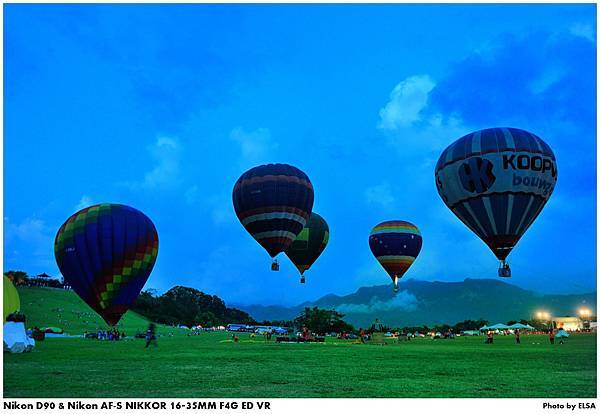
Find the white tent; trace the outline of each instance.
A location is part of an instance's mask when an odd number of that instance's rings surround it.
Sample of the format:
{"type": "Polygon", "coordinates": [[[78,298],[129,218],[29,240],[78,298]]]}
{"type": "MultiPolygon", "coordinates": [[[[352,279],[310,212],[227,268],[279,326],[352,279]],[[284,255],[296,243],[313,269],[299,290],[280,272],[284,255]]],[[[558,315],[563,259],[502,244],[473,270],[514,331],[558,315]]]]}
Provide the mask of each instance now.
{"type": "Polygon", "coordinates": [[[19,353],[31,351],[35,345],[35,341],[27,336],[24,323],[22,322],[5,322],[3,330],[3,337],[4,349],[12,353],[19,353]]]}
{"type": "Polygon", "coordinates": [[[514,324],[509,326],[510,329],[524,329],[533,330],[536,329],[527,324],[528,325],[525,325],[520,323],[516,323],[514,324]]]}
{"type": "Polygon", "coordinates": [[[510,329],[510,327],[504,324],[500,323],[493,325],[488,327],[489,330],[503,330],[510,329]]]}

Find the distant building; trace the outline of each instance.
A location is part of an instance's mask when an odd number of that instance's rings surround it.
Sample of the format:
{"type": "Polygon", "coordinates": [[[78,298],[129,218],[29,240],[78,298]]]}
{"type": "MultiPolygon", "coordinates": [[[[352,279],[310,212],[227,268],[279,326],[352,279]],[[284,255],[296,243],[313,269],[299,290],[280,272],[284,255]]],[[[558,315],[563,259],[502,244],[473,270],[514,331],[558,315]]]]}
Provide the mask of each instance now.
{"type": "Polygon", "coordinates": [[[563,328],[566,331],[574,331],[581,330],[584,328],[582,319],[578,317],[554,317],[553,321],[557,329],[563,328]]]}

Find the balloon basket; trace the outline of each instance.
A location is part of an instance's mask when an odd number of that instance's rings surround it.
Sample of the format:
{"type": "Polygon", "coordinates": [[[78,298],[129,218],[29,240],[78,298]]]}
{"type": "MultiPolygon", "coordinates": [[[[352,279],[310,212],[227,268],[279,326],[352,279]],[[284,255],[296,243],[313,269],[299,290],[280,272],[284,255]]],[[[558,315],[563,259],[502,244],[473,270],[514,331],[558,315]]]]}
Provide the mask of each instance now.
{"type": "Polygon", "coordinates": [[[279,271],[279,262],[278,264],[277,260],[274,260],[271,265],[271,270],[274,271],[279,271]]]}
{"type": "Polygon", "coordinates": [[[500,266],[498,270],[498,276],[501,277],[506,278],[510,278],[511,276],[511,270],[509,266],[506,262],[502,261],[500,266]]]}

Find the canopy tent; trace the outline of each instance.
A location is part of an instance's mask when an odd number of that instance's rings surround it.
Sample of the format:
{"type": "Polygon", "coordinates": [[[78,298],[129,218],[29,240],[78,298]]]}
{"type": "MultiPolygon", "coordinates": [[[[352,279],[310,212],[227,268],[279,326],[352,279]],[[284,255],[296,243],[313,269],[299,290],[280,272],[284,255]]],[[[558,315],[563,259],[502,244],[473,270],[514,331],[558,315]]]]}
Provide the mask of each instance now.
{"type": "Polygon", "coordinates": [[[507,325],[503,324],[499,323],[499,324],[492,325],[488,327],[489,326],[485,326],[481,328],[479,329],[481,330],[501,330],[512,329],[507,325]]]}
{"type": "Polygon", "coordinates": [[[35,341],[27,336],[24,323],[22,322],[8,322],[4,324],[3,333],[3,338],[4,350],[13,353],[29,352],[35,345],[35,341]]]}
{"type": "Polygon", "coordinates": [[[514,324],[509,326],[510,329],[521,329],[534,330],[535,328],[527,324],[528,325],[525,325],[520,323],[516,323],[514,324]]]}
{"type": "Polygon", "coordinates": [[[556,335],[557,338],[565,337],[569,337],[571,335],[562,329],[560,329],[556,335]]]}

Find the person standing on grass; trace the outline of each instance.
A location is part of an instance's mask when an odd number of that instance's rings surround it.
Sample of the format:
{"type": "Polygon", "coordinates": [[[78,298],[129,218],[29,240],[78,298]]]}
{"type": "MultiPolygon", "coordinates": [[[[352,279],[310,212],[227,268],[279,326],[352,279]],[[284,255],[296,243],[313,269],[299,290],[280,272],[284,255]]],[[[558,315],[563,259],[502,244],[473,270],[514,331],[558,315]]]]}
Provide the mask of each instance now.
{"type": "Polygon", "coordinates": [[[520,338],[520,333],[519,329],[516,329],[515,331],[515,335],[516,343],[519,344],[521,343],[520,338]]]}
{"type": "Polygon", "coordinates": [[[550,344],[554,344],[555,338],[555,334],[553,329],[551,329],[549,333],[550,344]]]}
{"type": "Polygon", "coordinates": [[[493,332],[490,330],[488,330],[487,333],[487,337],[486,344],[492,344],[493,342],[493,332]]]}
{"type": "Polygon", "coordinates": [[[157,340],[156,336],[155,331],[156,328],[154,323],[150,323],[146,333],[146,346],[144,347],[148,348],[151,343],[154,343],[154,346],[157,346],[157,340]]]}

